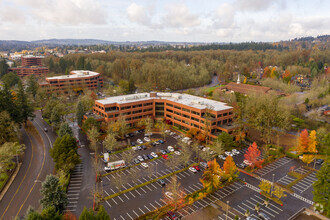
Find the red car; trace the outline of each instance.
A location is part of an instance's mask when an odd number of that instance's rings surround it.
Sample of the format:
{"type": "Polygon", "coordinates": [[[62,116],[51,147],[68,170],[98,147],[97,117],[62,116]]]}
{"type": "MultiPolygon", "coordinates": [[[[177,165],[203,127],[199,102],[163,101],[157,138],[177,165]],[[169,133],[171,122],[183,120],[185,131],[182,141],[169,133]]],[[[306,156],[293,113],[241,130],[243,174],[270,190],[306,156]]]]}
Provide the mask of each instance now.
{"type": "Polygon", "coordinates": [[[194,168],[198,171],[200,171],[200,168],[197,166],[193,166],[193,168],[194,168]]]}
{"type": "Polygon", "coordinates": [[[167,160],[168,160],[168,155],[166,154],[161,156],[163,157],[163,158],[167,160]]]}

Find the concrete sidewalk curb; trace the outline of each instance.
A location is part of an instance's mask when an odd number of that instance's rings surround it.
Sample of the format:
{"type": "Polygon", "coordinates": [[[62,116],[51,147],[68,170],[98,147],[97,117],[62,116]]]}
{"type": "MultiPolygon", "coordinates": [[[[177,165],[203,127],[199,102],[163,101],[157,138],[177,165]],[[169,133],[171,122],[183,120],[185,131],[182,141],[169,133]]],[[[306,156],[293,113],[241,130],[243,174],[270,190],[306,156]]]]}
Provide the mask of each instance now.
{"type": "Polygon", "coordinates": [[[12,176],[11,174],[11,176],[8,182],[7,182],[5,187],[0,194],[0,203],[1,201],[8,190],[12,183],[15,179],[21,167],[22,163],[19,163],[14,172],[12,176]]]}

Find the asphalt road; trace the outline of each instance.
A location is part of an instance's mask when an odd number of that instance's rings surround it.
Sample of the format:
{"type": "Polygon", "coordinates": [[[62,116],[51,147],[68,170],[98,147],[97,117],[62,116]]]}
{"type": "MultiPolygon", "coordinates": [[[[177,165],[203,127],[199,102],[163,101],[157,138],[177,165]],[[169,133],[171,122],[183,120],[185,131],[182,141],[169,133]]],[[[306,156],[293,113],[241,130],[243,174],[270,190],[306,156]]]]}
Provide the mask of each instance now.
{"type": "Polygon", "coordinates": [[[51,143],[55,141],[56,134],[52,133],[50,126],[41,119],[40,112],[36,112],[37,117],[32,121],[33,125],[37,130],[42,138],[42,143],[23,127],[21,130],[21,143],[26,145],[25,155],[22,160],[22,166],[15,179],[0,203],[0,219],[13,219],[17,216],[24,216],[28,207],[31,206],[36,209],[41,210],[39,203],[40,198],[40,185],[47,175],[52,173],[54,169],[54,165],[49,155],[49,150],[51,147],[51,143]],[[43,130],[44,127],[47,127],[49,131],[46,134],[43,130]]]}

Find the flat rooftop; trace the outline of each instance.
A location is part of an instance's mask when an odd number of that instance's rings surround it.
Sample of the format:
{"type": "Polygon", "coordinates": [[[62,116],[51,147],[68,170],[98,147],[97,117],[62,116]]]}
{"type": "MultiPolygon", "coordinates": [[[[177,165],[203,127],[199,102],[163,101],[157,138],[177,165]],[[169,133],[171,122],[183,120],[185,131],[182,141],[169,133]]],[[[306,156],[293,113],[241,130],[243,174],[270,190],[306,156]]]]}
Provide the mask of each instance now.
{"type": "Polygon", "coordinates": [[[30,55],[26,55],[22,57],[25,58],[44,58],[44,56],[38,56],[30,55]]]}
{"type": "Polygon", "coordinates": [[[187,94],[173,93],[157,93],[157,97],[150,97],[150,93],[140,93],[136,94],[126,95],[110,97],[103,99],[95,101],[104,105],[109,104],[116,103],[120,104],[133,103],[138,101],[142,101],[156,99],[165,99],[191,107],[198,109],[203,109],[210,108],[214,110],[215,111],[219,111],[231,109],[233,108],[225,103],[208,99],[200,97],[187,94]]]}
{"type": "Polygon", "coordinates": [[[70,75],[63,75],[59,76],[49,77],[45,78],[48,80],[61,79],[67,79],[72,78],[70,79],[77,78],[81,78],[93,76],[99,75],[99,73],[91,71],[85,70],[75,70],[70,72],[70,75]]]}

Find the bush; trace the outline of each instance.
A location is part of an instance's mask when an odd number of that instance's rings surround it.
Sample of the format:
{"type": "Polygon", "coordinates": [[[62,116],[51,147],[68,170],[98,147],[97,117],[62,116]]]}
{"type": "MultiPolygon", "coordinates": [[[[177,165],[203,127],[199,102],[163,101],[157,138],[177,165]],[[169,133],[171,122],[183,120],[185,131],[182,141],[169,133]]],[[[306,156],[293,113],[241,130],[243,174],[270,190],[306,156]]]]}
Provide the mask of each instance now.
{"type": "Polygon", "coordinates": [[[296,159],[299,159],[299,155],[289,152],[286,152],[286,156],[296,159]]]}

